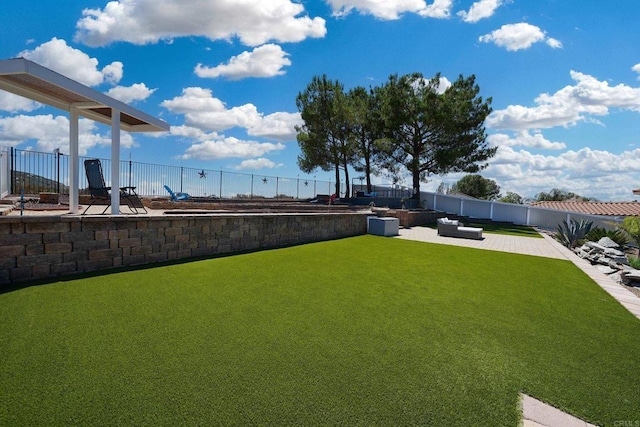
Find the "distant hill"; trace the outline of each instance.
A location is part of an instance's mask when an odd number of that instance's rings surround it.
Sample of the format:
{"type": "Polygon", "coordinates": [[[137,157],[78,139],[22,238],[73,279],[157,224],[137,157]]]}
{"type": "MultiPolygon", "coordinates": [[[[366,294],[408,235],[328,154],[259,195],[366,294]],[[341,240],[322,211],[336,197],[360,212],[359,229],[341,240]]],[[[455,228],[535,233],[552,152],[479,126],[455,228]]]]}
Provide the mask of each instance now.
{"type": "Polygon", "coordinates": [[[58,187],[57,181],[37,175],[29,173],[17,171],[13,172],[14,185],[12,191],[14,194],[18,194],[22,191],[27,194],[37,194],[43,192],[58,192],[62,194],[69,194],[69,187],[61,182],[58,187]]]}

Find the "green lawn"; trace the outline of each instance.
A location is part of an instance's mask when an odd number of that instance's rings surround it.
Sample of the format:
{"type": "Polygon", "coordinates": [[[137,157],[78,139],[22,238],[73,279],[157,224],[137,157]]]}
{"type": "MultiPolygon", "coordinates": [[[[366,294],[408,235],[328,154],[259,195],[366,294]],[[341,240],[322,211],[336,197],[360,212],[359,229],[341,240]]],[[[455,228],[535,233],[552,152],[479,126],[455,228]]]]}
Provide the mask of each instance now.
{"type": "Polygon", "coordinates": [[[518,395],[521,391],[594,423],[612,425],[621,420],[640,420],[640,322],[567,261],[370,236],[361,237],[28,287],[0,295],[0,425],[355,425],[516,426],[519,420],[518,395]]]}

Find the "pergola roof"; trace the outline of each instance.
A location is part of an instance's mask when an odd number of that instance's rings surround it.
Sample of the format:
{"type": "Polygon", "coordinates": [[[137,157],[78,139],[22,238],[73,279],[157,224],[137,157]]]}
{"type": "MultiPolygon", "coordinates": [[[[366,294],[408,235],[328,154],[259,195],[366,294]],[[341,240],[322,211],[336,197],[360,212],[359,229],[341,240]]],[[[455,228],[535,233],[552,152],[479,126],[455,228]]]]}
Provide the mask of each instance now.
{"type": "MultiPolygon", "coordinates": [[[[153,117],[115,99],[24,58],[0,60],[0,90],[4,90],[69,112],[70,120],[69,144],[70,156],[69,178],[70,212],[77,213],[79,196],[78,151],[79,146],[78,117],[82,116],[111,126],[111,154],[111,188],[119,189],[120,171],[120,135],[121,129],[131,132],[149,132],[168,131],[170,127],[168,123],[153,117]]],[[[115,215],[119,214],[120,199],[118,191],[111,191],[111,212],[115,215]]]]}
{"type": "Polygon", "coordinates": [[[0,60],[0,89],[67,111],[74,107],[79,110],[80,115],[108,125],[112,123],[112,109],[120,110],[120,127],[129,132],[148,132],[169,131],[169,124],[159,119],[153,117],[126,104],[42,66],[23,58],[0,60]]]}

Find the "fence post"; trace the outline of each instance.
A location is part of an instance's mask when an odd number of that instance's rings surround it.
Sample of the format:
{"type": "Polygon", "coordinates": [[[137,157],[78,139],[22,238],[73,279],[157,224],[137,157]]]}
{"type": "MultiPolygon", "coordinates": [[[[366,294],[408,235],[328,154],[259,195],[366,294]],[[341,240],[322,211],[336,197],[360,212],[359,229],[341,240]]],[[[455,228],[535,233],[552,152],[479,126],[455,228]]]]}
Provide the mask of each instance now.
{"type": "Polygon", "coordinates": [[[183,192],[183,171],[184,167],[182,165],[180,168],[180,192],[183,192]]]}
{"type": "Polygon", "coordinates": [[[219,193],[219,198],[222,198],[222,189],[223,183],[222,185],[223,177],[223,173],[221,168],[220,172],[220,176],[219,193]]]}

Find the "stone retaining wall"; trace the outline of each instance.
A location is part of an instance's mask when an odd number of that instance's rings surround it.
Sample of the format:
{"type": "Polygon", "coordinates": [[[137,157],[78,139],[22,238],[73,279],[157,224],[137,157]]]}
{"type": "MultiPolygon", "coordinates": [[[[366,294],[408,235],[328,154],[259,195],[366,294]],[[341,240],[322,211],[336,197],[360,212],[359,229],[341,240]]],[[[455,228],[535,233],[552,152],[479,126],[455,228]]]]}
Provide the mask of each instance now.
{"type": "Polygon", "coordinates": [[[0,217],[0,284],[8,284],[113,268],[149,264],[158,262],[287,246],[366,234],[366,214],[342,213],[328,214],[284,214],[200,215],[144,217],[140,216],[92,216],[0,217]]]}

